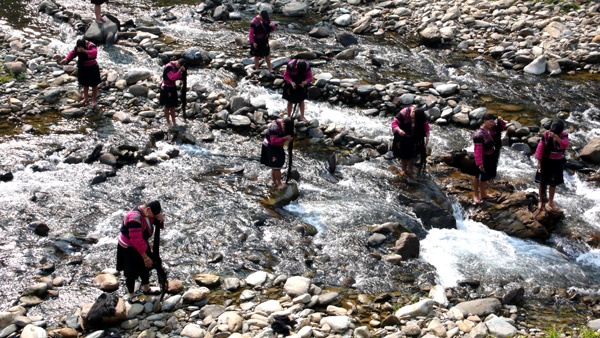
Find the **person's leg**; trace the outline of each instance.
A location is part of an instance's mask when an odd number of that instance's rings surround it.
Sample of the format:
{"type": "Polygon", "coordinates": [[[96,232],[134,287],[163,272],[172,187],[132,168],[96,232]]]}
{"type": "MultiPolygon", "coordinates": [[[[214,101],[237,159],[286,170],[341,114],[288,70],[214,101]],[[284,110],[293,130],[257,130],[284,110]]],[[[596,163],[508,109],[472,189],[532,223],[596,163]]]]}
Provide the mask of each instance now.
{"type": "Polygon", "coordinates": [[[135,295],[135,279],[131,278],[126,278],[126,284],[127,290],[129,294],[129,299],[132,299],[135,295]]]}
{"type": "Polygon", "coordinates": [[[557,187],[551,186],[550,185],[549,189],[548,206],[557,211],[561,210],[554,204],[553,199],[555,194],[556,188],[557,187]]]}
{"type": "Polygon", "coordinates": [[[284,188],[284,186],[281,180],[281,170],[279,169],[274,169],[273,171],[274,173],[276,184],[279,190],[285,189],[284,188]]]}
{"type": "Polygon", "coordinates": [[[171,119],[174,126],[177,125],[176,120],[175,107],[170,107],[170,109],[171,119]]]}
{"type": "Polygon", "coordinates": [[[414,159],[411,159],[407,161],[407,173],[412,176],[414,176],[414,169],[413,171],[414,163],[414,159]]]}
{"type": "Polygon", "coordinates": [[[271,72],[272,72],[270,57],[270,55],[266,55],[265,58],[266,63],[268,67],[268,71],[271,72]]]}
{"type": "Polygon", "coordinates": [[[140,277],[142,286],[142,290],[147,293],[150,289],[149,283],[150,269],[145,268],[140,271],[140,277]]]}
{"type": "Polygon", "coordinates": [[[271,172],[272,180],[274,185],[277,186],[277,182],[275,174],[275,169],[272,169],[271,172]]]}
{"type": "Polygon", "coordinates": [[[168,126],[170,126],[170,118],[169,109],[166,105],[164,108],[164,113],[166,120],[168,126]]]}
{"type": "Polygon", "coordinates": [[[291,117],[293,105],[292,103],[288,101],[287,108],[287,114],[290,119],[291,117]]]}
{"type": "Polygon", "coordinates": [[[480,184],[480,193],[481,199],[487,198],[491,198],[494,196],[489,195],[486,193],[487,181],[481,181],[480,184]]]}
{"type": "Polygon", "coordinates": [[[86,103],[88,101],[89,97],[89,87],[85,86],[84,85],[83,90],[84,98],[79,102],[82,103],[86,103]]]}
{"type": "Polygon", "coordinates": [[[95,86],[93,87],[92,88],[92,106],[97,106],[97,98],[98,88],[99,87],[95,86]]]}
{"type": "Polygon", "coordinates": [[[306,121],[306,118],[304,116],[305,108],[305,104],[303,100],[300,104],[299,102],[299,107],[301,115],[300,120],[302,121],[306,121]]]}
{"type": "Polygon", "coordinates": [[[402,168],[404,174],[408,174],[408,161],[404,159],[400,159],[401,164],[402,168]]]}
{"type": "Polygon", "coordinates": [[[106,22],[106,20],[102,18],[101,13],[101,6],[100,4],[96,4],[95,6],[95,10],[96,22],[100,23],[101,24],[105,22],[106,22]]]}
{"type": "Polygon", "coordinates": [[[479,194],[480,186],[480,182],[477,176],[474,176],[473,180],[474,192],[474,202],[477,204],[481,203],[480,192],[479,194]]]}
{"type": "Polygon", "coordinates": [[[260,58],[258,56],[254,56],[254,60],[255,70],[259,70],[259,64],[260,58]]]}
{"type": "Polygon", "coordinates": [[[539,187],[539,195],[538,210],[544,210],[543,196],[543,192],[544,193],[542,188],[542,184],[540,182],[539,187]]]}

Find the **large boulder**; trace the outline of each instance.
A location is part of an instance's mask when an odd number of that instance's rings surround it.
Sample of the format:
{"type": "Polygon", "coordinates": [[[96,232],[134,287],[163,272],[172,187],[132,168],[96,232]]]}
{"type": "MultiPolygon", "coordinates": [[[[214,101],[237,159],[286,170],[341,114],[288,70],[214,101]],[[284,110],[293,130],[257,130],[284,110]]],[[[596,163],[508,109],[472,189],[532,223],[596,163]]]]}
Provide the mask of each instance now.
{"type": "Polygon", "coordinates": [[[304,294],[308,293],[310,288],[311,280],[304,277],[294,276],[289,278],[288,278],[284,286],[284,291],[291,297],[297,297],[304,294]]]}
{"type": "Polygon", "coordinates": [[[431,23],[426,28],[419,32],[421,40],[422,43],[426,45],[433,45],[437,44],[441,42],[442,36],[439,28],[435,24],[431,23]]]}
{"type": "Polygon", "coordinates": [[[305,15],[307,11],[307,6],[305,3],[301,2],[290,2],[285,5],[282,9],[283,14],[284,16],[293,17],[300,17],[305,15]]]}
{"type": "Polygon", "coordinates": [[[564,29],[565,31],[565,27],[562,23],[555,21],[554,21],[549,24],[543,29],[543,32],[549,34],[551,37],[556,38],[560,38],[563,34],[564,29]]]}
{"type": "Polygon", "coordinates": [[[117,23],[113,22],[110,18],[106,17],[106,22],[101,24],[97,23],[95,19],[87,30],[84,36],[86,39],[91,41],[97,44],[114,44],[114,39],[119,29],[117,23]]]}
{"type": "Polygon", "coordinates": [[[186,51],[182,54],[182,58],[186,60],[189,64],[193,66],[204,65],[209,64],[211,61],[210,55],[207,51],[194,49],[193,48],[186,51]]]}
{"type": "Polygon", "coordinates": [[[0,312],[0,329],[2,329],[13,323],[14,319],[20,316],[22,316],[26,313],[26,309],[21,306],[10,307],[7,311],[3,312],[0,312]]]}
{"type": "Polygon", "coordinates": [[[149,88],[143,85],[134,85],[129,88],[129,93],[137,97],[138,96],[146,97],[148,96],[149,88]]]}
{"type": "Polygon", "coordinates": [[[600,164],[600,137],[595,137],[581,150],[580,155],[581,159],[596,164],[600,164]]]}
{"type": "Polygon", "coordinates": [[[329,317],[325,317],[321,319],[320,323],[322,326],[326,324],[330,327],[333,332],[342,333],[346,331],[349,328],[352,321],[349,316],[331,316],[329,317]]]}
{"type": "Polygon", "coordinates": [[[444,96],[448,96],[452,95],[458,91],[459,89],[459,85],[457,84],[450,83],[448,84],[442,84],[435,87],[435,89],[440,95],[444,96]]]}
{"type": "Polygon", "coordinates": [[[96,276],[93,281],[93,285],[103,291],[110,292],[117,290],[119,286],[118,282],[115,276],[111,274],[101,274],[97,276],[96,276]]]}
{"type": "Polygon", "coordinates": [[[144,69],[138,69],[130,71],[126,74],[125,75],[125,79],[128,85],[131,85],[136,83],[136,82],[150,78],[152,76],[152,72],[148,70],[144,69]]]}
{"type": "Polygon", "coordinates": [[[547,64],[546,58],[543,54],[529,64],[523,69],[526,73],[534,75],[539,75],[545,72],[546,70],[546,62],[547,64]]]}
{"type": "MultiPolygon", "coordinates": [[[[398,198],[401,203],[411,208],[416,215],[420,218],[426,230],[433,228],[452,229],[456,229],[456,220],[453,215],[453,210],[452,203],[436,183],[430,180],[424,180],[418,183],[414,182],[407,182],[403,191],[399,194],[398,198]]],[[[397,253],[403,255],[404,258],[408,258],[401,253],[397,253]]]]}
{"type": "Polygon", "coordinates": [[[409,316],[412,318],[420,316],[427,316],[433,309],[434,301],[431,299],[424,299],[416,303],[405,306],[401,308],[395,312],[395,316],[400,318],[404,316],[409,316]]]}
{"type": "Polygon", "coordinates": [[[13,62],[8,62],[4,63],[5,70],[9,71],[13,74],[16,75],[27,72],[27,67],[21,62],[15,61],[13,62]]]}
{"type": "Polygon", "coordinates": [[[247,116],[241,115],[230,115],[228,118],[228,124],[232,126],[238,128],[246,128],[251,126],[251,120],[247,116]]]}
{"type": "Polygon", "coordinates": [[[342,31],[343,32],[339,32],[336,36],[336,41],[342,45],[342,46],[347,47],[353,44],[358,44],[358,40],[355,36],[348,32],[342,31]]]}
{"type": "Polygon", "coordinates": [[[21,333],[20,337],[23,338],[46,338],[47,336],[46,330],[44,328],[36,326],[32,324],[28,324],[28,325],[24,327],[21,333]]]}
{"type": "Polygon", "coordinates": [[[483,317],[493,313],[501,307],[501,302],[496,298],[485,298],[471,301],[464,302],[457,304],[454,308],[459,310],[466,317],[471,314],[476,316],[483,317]]]}
{"type": "Polygon", "coordinates": [[[396,242],[394,247],[389,250],[397,254],[402,256],[404,260],[411,258],[419,258],[420,244],[418,237],[412,233],[402,233],[399,238],[396,242]]]}

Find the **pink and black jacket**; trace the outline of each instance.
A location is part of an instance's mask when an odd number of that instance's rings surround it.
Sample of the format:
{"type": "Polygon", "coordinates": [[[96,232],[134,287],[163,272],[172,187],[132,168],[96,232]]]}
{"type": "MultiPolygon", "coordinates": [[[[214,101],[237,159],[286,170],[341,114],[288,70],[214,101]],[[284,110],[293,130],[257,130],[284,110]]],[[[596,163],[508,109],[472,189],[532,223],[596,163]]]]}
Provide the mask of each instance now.
{"type": "Polygon", "coordinates": [[[293,58],[288,64],[284,73],[284,80],[289,83],[293,82],[299,84],[304,81],[308,84],[312,81],[313,77],[310,67],[309,63],[305,60],[307,66],[304,74],[300,74],[297,68],[297,64],[299,60],[293,58]]]}
{"type": "MultiPolygon", "coordinates": [[[[411,116],[410,115],[411,111],[411,107],[406,107],[399,111],[392,123],[392,130],[394,135],[397,130],[401,129],[405,132],[406,136],[410,136],[414,135],[414,130],[415,126],[413,125],[411,116]]],[[[430,133],[430,126],[428,121],[425,121],[424,125],[424,129],[425,137],[429,137],[430,133]]]]}
{"type": "Polygon", "coordinates": [[[263,21],[256,17],[251,21],[249,33],[249,42],[252,46],[255,42],[260,44],[264,44],[268,43],[268,39],[271,32],[275,30],[275,25],[272,21],[268,30],[263,21]]]}
{"type": "Polygon", "coordinates": [[[155,217],[149,218],[144,217],[140,209],[141,206],[137,206],[127,213],[123,220],[123,224],[120,230],[121,232],[118,238],[119,245],[120,245],[126,248],[130,247],[134,247],[141,255],[147,251],[148,247],[148,240],[152,235],[154,231],[154,226],[164,227],[164,222],[160,221],[155,217]]]}
{"type": "Polygon", "coordinates": [[[176,81],[182,78],[183,77],[181,72],[177,70],[176,66],[173,62],[169,62],[168,64],[164,66],[163,71],[163,80],[161,84],[161,88],[165,86],[169,86],[171,87],[176,85],[176,81]]]}
{"type": "Polygon", "coordinates": [[[86,47],[87,53],[77,53],[77,47],[72,50],[66,57],[67,63],[71,62],[75,57],[79,57],[79,64],[85,66],[91,66],[97,64],[96,57],[97,59],[97,49],[96,45],[89,41],[86,41],[86,47]]]}
{"type": "Polygon", "coordinates": [[[477,166],[483,165],[483,155],[489,155],[494,153],[495,147],[495,143],[494,139],[496,135],[496,130],[499,125],[502,131],[506,129],[506,121],[497,120],[492,127],[488,132],[483,126],[473,135],[474,149],[474,153],[475,161],[477,166]]]}
{"type": "Polygon", "coordinates": [[[562,159],[564,156],[564,150],[568,147],[569,143],[568,134],[563,131],[559,136],[561,140],[560,142],[549,136],[549,131],[547,131],[542,137],[539,142],[535,153],[535,158],[541,160],[544,153],[545,147],[550,147],[549,159],[562,159]]]}
{"type": "Polygon", "coordinates": [[[285,142],[285,136],[284,131],[281,120],[277,119],[270,124],[264,138],[263,143],[266,147],[270,145],[273,146],[283,147],[285,142]]]}

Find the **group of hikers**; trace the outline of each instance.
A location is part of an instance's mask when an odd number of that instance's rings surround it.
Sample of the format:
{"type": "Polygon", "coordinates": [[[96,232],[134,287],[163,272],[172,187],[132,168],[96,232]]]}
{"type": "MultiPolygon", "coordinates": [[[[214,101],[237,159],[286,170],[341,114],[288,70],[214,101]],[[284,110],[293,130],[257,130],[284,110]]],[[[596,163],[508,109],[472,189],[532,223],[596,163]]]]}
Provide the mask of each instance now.
{"type": "MultiPolygon", "coordinates": [[[[141,277],[143,294],[160,294],[149,286],[149,271],[156,266],[158,257],[151,252],[147,241],[156,231],[165,226],[159,201],[152,202],[135,207],[124,217],[118,241],[117,260],[117,269],[125,274],[129,302],[138,302],[134,292],[136,279],[141,277]]],[[[286,160],[284,149],[285,142],[293,141],[295,120],[306,121],[304,101],[307,97],[307,88],[313,78],[309,63],[305,60],[291,59],[284,72],[284,85],[282,97],[287,101],[287,117],[274,120],[267,128],[263,141],[260,162],[271,169],[273,182],[277,189],[284,189],[281,172],[286,160]],[[296,107],[300,110],[300,116],[294,116],[296,107]]],[[[422,174],[426,164],[426,150],[429,143],[430,128],[426,112],[414,105],[399,110],[392,123],[393,142],[391,149],[395,158],[399,159],[404,175],[411,177],[417,176],[414,169],[417,158],[418,174],[422,174]]],[[[540,201],[537,208],[541,211],[547,207],[558,210],[554,202],[555,187],[563,183],[564,152],[569,143],[562,120],[556,120],[540,139],[534,156],[538,160],[535,182],[539,184],[540,201]],[[545,199],[547,186],[549,186],[549,198],[545,199]]],[[[473,135],[476,170],[473,180],[473,204],[479,204],[493,196],[486,192],[487,182],[496,177],[500,149],[502,145],[501,134],[508,126],[501,117],[484,114],[481,126],[473,135]]],[[[80,38],[74,48],[60,64],[66,64],[78,57],[79,82],[84,88],[83,104],[89,100],[89,87],[92,87],[92,105],[97,106],[97,87],[101,80],[98,63],[96,62],[97,48],[92,42],[80,38]]],[[[179,104],[176,81],[185,77],[186,59],[168,62],[163,68],[162,81],[160,85],[160,104],[165,106],[164,110],[167,126],[176,125],[175,109],[179,104]]],[[[269,72],[272,72],[269,42],[270,33],[275,30],[275,24],[271,22],[267,11],[262,11],[251,21],[249,35],[250,55],[254,57],[255,70],[259,70],[260,57],[264,57],[269,72]]],[[[96,21],[101,24],[100,5],[106,0],[91,0],[96,6],[96,21]]]]}

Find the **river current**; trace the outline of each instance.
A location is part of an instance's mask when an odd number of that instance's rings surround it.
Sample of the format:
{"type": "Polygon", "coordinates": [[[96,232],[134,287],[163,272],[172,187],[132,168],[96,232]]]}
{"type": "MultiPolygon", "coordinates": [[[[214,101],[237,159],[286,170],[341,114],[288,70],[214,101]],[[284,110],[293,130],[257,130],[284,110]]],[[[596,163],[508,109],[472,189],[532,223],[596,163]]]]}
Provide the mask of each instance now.
{"type": "MultiPolygon", "coordinates": [[[[260,140],[225,131],[215,131],[216,142],[177,146],[159,141],[158,149],[179,148],[181,156],[144,170],[127,165],[105,183],[92,186],[88,183],[104,166],[98,163],[69,165],[62,163],[72,148],[90,151],[97,144],[139,143],[148,137],[141,130],[117,123],[84,119],[69,121],[49,115],[42,135],[8,133],[0,138],[0,165],[13,169],[14,181],[0,184],[0,272],[4,277],[0,287],[0,310],[10,305],[44,266],[55,264],[55,274],[67,278],[59,299],[47,301],[33,311],[60,314],[96,296],[98,291],[85,287],[100,270],[114,267],[116,238],[121,220],[128,209],[145,200],[160,199],[167,221],[161,251],[171,277],[190,282],[194,273],[208,272],[226,276],[242,276],[256,269],[268,269],[276,274],[305,275],[328,285],[345,285],[348,279],[356,289],[366,292],[394,291],[404,287],[402,282],[411,279],[409,267],[391,267],[368,254],[369,227],[396,220],[422,235],[420,261],[434,271],[433,282],[452,287],[461,279],[474,278],[490,284],[517,280],[528,286],[573,287],[584,293],[600,293],[600,252],[565,234],[554,234],[547,242],[512,238],[465,217],[458,204],[454,205],[458,228],[424,230],[418,218],[397,200],[399,163],[380,158],[351,165],[340,165],[338,177],[329,176],[324,159],[335,150],[306,141],[297,146],[295,164],[301,175],[299,199],[282,208],[266,208],[261,201],[268,194],[269,172],[259,164],[260,140]],[[25,227],[34,220],[43,220],[52,228],[49,238],[39,238],[25,227]],[[299,222],[311,224],[319,231],[310,242],[290,229],[299,222]],[[256,253],[262,261],[257,265],[244,258],[256,253]],[[209,263],[217,252],[225,256],[220,263],[209,263]],[[82,265],[62,264],[82,260],[82,265]]],[[[359,36],[361,54],[353,61],[336,61],[314,68],[313,73],[330,72],[337,78],[357,78],[372,84],[399,81],[457,81],[479,91],[481,103],[494,113],[530,126],[565,109],[571,112],[568,122],[572,147],[582,148],[593,136],[600,136],[600,123],[589,116],[600,109],[599,78],[582,73],[555,78],[530,76],[499,69],[492,60],[481,60],[446,49],[428,49],[412,45],[410,37],[391,36],[381,40],[359,36]],[[377,70],[369,63],[372,56],[385,57],[390,63],[377,70]]],[[[192,16],[194,6],[178,5],[170,11],[180,19],[170,24],[151,16],[160,9],[147,0],[120,3],[130,9],[138,5],[148,11],[119,13],[119,18],[156,24],[181,48],[194,47],[246,58],[246,51],[232,48],[234,37],[246,37],[246,24],[254,12],[242,10],[244,23],[207,24],[192,16]]],[[[564,209],[566,231],[584,236],[600,233],[600,188],[577,173],[565,172],[565,185],[557,190],[556,203],[564,209]]],[[[9,1],[14,6],[0,9],[0,25],[5,32],[18,33],[46,42],[57,53],[66,53],[74,44],[76,33],[72,27],[44,15],[32,16],[40,1],[25,2],[9,1]]],[[[306,117],[319,119],[320,123],[352,127],[358,135],[391,141],[391,118],[362,116],[359,108],[308,101],[306,117]]],[[[212,91],[265,100],[268,108],[286,109],[280,94],[240,79],[234,88],[222,81],[236,76],[224,70],[191,69],[188,84],[200,82],[212,91]]],[[[274,15],[281,28],[275,35],[285,47],[273,51],[273,58],[304,50],[340,49],[333,38],[317,41],[306,34],[317,22],[291,20],[274,15]]],[[[161,67],[144,53],[119,45],[99,48],[99,64],[129,70],[143,67],[159,75],[161,67]]],[[[499,176],[535,192],[533,158],[505,147],[499,166],[499,176]]],[[[471,130],[433,124],[431,143],[434,156],[452,150],[472,147],[471,130]]],[[[83,8],[83,1],[63,1],[66,7],[83,8]]]]}

